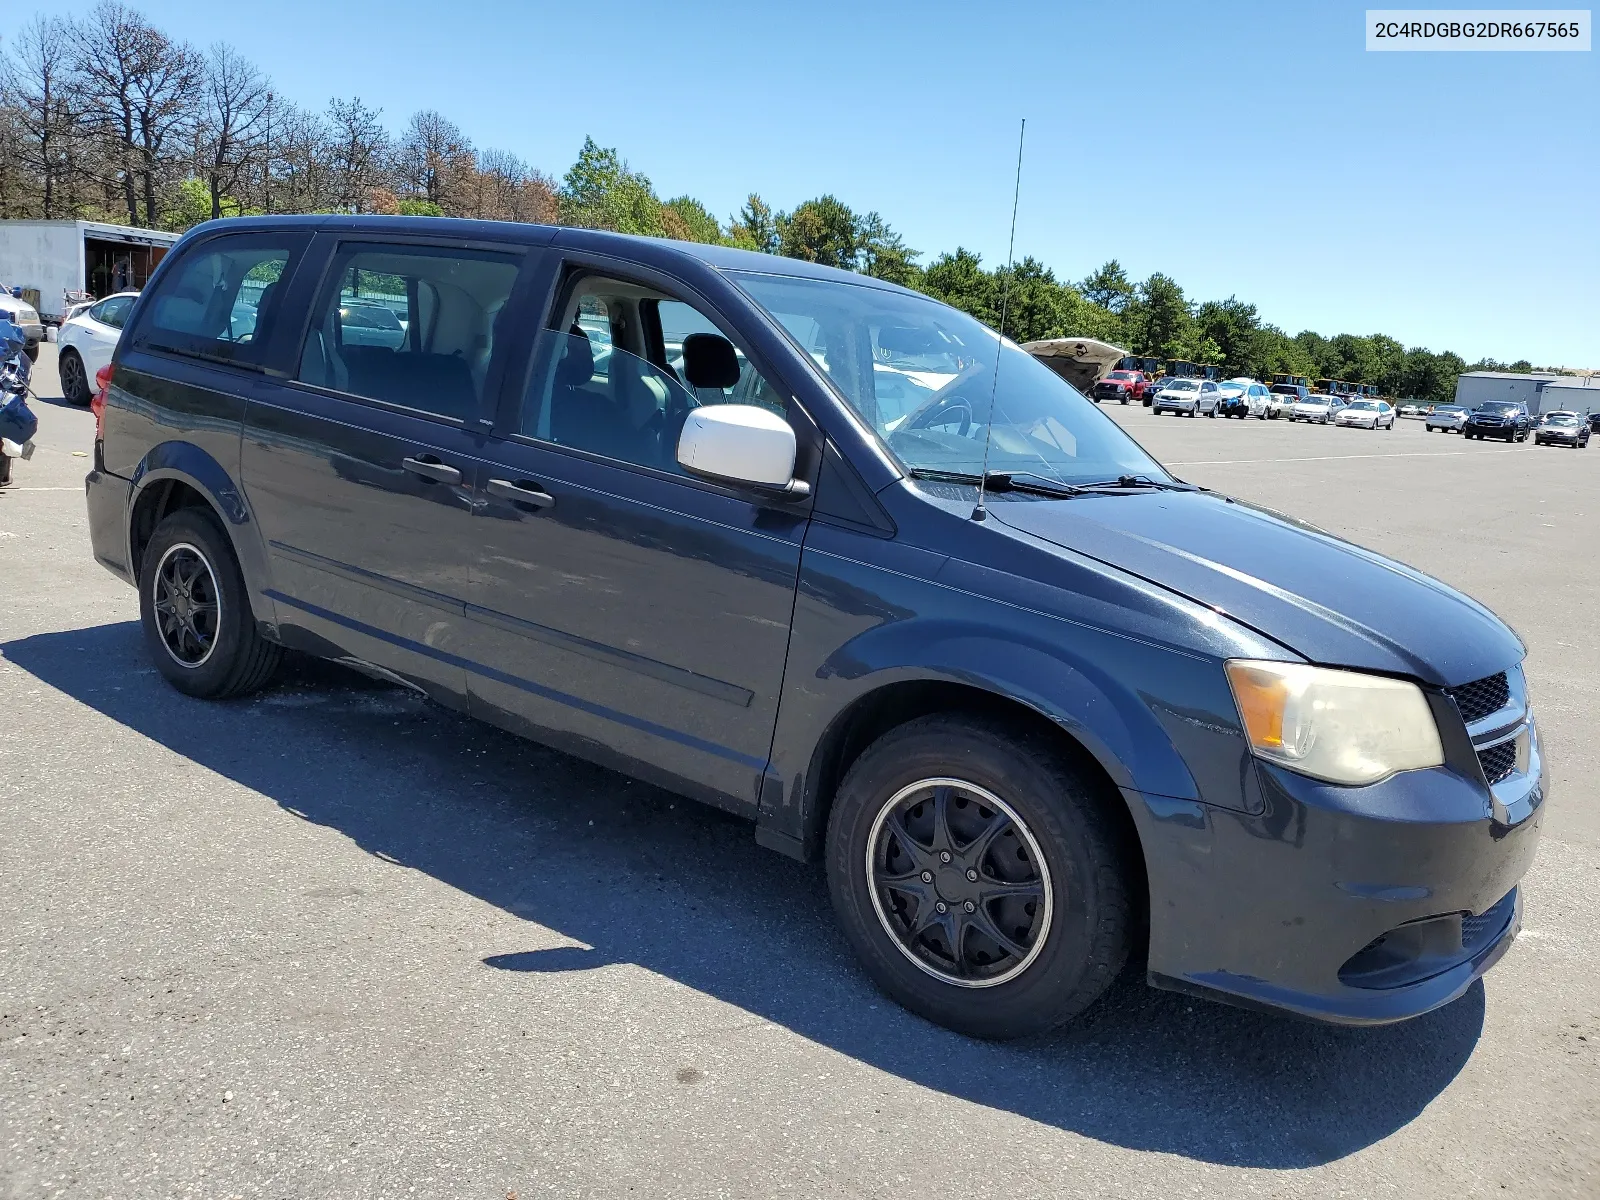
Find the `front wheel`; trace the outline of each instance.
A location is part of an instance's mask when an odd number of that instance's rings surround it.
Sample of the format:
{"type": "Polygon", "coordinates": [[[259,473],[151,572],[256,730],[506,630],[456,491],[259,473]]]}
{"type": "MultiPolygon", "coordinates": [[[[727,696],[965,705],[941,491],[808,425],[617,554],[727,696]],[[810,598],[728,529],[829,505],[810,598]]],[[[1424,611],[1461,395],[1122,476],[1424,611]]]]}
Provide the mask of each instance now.
{"type": "Polygon", "coordinates": [[[190,696],[220,700],[258,690],[269,681],[281,658],[281,648],[258,634],[243,577],[229,540],[216,518],[207,510],[186,507],[169,515],[157,526],[142,554],[139,585],[141,624],[154,665],[174,687],[190,696]]]}
{"type": "Polygon", "coordinates": [[[1044,1032],[1079,1015],[1111,984],[1127,960],[1133,911],[1125,849],[1102,804],[1114,803],[1053,745],[987,720],[940,714],[912,721],[884,735],[858,758],[841,785],[830,817],[827,850],[830,894],[844,933],[869,976],[894,1000],[931,1021],[970,1035],[1001,1039],[1044,1032]]]}

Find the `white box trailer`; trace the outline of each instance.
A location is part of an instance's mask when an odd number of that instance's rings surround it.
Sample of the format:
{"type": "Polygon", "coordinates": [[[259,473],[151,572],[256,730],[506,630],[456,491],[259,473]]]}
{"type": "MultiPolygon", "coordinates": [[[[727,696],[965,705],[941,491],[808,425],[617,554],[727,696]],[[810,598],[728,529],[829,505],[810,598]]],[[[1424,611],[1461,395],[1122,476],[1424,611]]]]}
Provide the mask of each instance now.
{"type": "Polygon", "coordinates": [[[86,294],[97,299],[116,292],[141,289],[168,249],[180,239],[180,234],[90,221],[9,219],[0,221],[0,282],[9,287],[19,287],[47,325],[60,323],[70,293],[86,294]]]}

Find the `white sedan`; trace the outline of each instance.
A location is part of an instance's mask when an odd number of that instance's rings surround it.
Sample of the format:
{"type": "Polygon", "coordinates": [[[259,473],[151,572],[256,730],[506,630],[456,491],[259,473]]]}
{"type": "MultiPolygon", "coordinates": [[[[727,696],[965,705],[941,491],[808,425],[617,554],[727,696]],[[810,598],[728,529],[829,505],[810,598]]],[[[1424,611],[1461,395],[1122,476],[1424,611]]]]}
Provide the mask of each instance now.
{"type": "Polygon", "coordinates": [[[100,368],[110,363],[122,329],[138,296],[138,292],[125,292],[106,297],[63,324],[58,337],[59,350],[58,367],[63,396],[69,403],[87,405],[93,397],[95,377],[100,368]]]}
{"type": "Polygon", "coordinates": [[[1386,402],[1373,400],[1358,400],[1339,410],[1334,418],[1334,423],[1339,426],[1377,429],[1386,427],[1392,431],[1395,425],[1396,416],[1394,408],[1386,402]]]}
{"type": "Polygon", "coordinates": [[[1289,420],[1294,421],[1304,421],[1326,425],[1332,422],[1346,405],[1340,396],[1321,393],[1312,393],[1296,402],[1289,413],[1289,420]]]}

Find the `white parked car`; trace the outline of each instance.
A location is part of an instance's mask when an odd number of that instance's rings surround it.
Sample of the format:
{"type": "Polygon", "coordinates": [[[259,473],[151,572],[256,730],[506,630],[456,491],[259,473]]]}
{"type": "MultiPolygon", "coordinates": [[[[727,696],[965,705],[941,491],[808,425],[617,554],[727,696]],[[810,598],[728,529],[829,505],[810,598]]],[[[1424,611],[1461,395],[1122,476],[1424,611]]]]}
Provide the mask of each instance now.
{"type": "Polygon", "coordinates": [[[1372,429],[1387,428],[1392,431],[1395,425],[1396,412],[1388,402],[1366,399],[1353,402],[1339,410],[1334,419],[1335,425],[1372,429]]]}
{"type": "Polygon", "coordinates": [[[58,367],[63,396],[70,403],[87,405],[93,397],[95,376],[99,369],[109,363],[138,293],[124,292],[104,298],[62,325],[58,338],[58,367]]]}
{"type": "Polygon", "coordinates": [[[1210,418],[1216,416],[1221,396],[1218,383],[1191,378],[1180,378],[1172,381],[1157,394],[1152,404],[1152,415],[1158,416],[1163,412],[1192,417],[1203,413],[1210,418]]]}
{"type": "Polygon", "coordinates": [[[1219,410],[1221,416],[1242,418],[1255,417],[1265,420],[1268,416],[1270,395],[1267,386],[1259,381],[1246,377],[1239,377],[1223,382],[1219,388],[1220,401],[1219,410]]]}
{"type": "Polygon", "coordinates": [[[1461,433],[1465,425],[1468,413],[1464,407],[1452,405],[1440,405],[1426,416],[1425,429],[1430,432],[1436,430],[1446,433],[1452,432],[1461,433]]]}
{"type": "Polygon", "coordinates": [[[1290,421],[1304,421],[1326,425],[1332,422],[1345,406],[1345,401],[1340,397],[1327,394],[1311,394],[1295,403],[1289,415],[1290,421]]]}

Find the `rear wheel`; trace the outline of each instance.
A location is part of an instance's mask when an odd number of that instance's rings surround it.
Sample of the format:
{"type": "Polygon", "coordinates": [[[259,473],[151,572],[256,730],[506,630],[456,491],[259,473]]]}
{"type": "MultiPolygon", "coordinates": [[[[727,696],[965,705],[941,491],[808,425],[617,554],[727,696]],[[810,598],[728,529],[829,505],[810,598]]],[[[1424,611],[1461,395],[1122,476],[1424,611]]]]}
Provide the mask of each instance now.
{"type": "Polygon", "coordinates": [[[179,690],[199,698],[220,699],[256,691],[268,682],[280,662],[282,648],[258,635],[244,581],[228,538],[215,517],[207,510],[187,507],[169,515],[158,525],[143,553],[139,584],[141,621],[148,649],[158,670],[179,690]]]}
{"type": "Polygon", "coordinates": [[[932,1021],[970,1035],[999,1039],[1043,1032],[1077,1016],[1107,988],[1126,962],[1132,916],[1124,850],[1093,783],[1048,744],[994,722],[941,714],[913,721],[882,736],[851,767],[836,797],[827,835],[830,896],[846,936],[873,982],[899,1003],[932,1021]]]}
{"type": "Polygon", "coordinates": [[[58,362],[58,369],[63,397],[70,403],[77,405],[87,405],[93,397],[86,368],[79,353],[69,346],[61,351],[58,362]]]}

